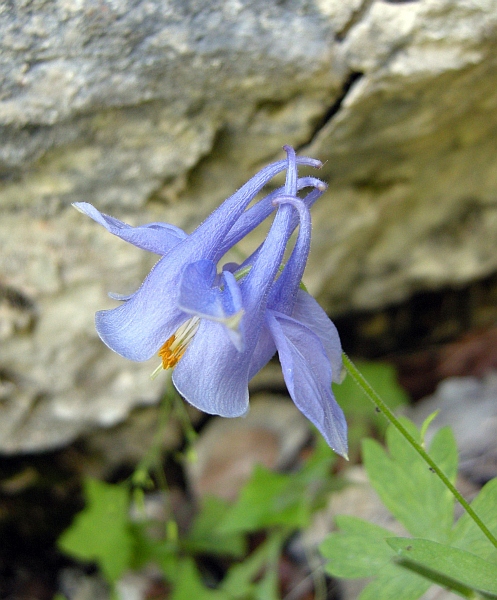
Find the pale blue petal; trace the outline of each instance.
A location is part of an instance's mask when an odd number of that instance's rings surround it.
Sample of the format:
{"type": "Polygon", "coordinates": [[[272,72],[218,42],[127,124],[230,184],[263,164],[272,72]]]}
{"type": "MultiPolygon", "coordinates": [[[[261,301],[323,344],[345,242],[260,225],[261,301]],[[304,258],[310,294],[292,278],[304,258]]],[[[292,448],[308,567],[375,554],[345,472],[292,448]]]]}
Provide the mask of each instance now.
{"type": "Polygon", "coordinates": [[[248,380],[248,371],[250,356],[248,352],[238,352],[226,335],[222,325],[208,320],[202,320],[198,330],[175,369],[173,373],[173,382],[178,391],[190,404],[207,413],[228,417],[237,417],[246,413],[249,405],[248,380]]]}
{"type": "Polygon", "coordinates": [[[338,331],[333,323],[319,304],[312,296],[303,290],[299,289],[291,317],[301,323],[312,331],[319,337],[330,362],[332,371],[332,380],[335,382],[341,382],[343,365],[342,360],[342,349],[338,331]]]}
{"type": "Polygon", "coordinates": [[[216,266],[213,261],[203,259],[186,265],[182,274],[178,304],[179,308],[189,314],[201,317],[209,317],[221,319],[224,316],[220,288],[214,288],[213,284],[216,277],[216,266]]]}
{"type": "Polygon", "coordinates": [[[299,409],[318,429],[334,451],[343,456],[347,456],[347,427],[345,418],[332,393],[331,385],[332,377],[330,365],[327,355],[319,338],[309,329],[300,323],[284,315],[272,313],[266,317],[278,351],[286,384],[289,392],[294,402],[299,409]]]}
{"type": "Polygon", "coordinates": [[[276,352],[276,347],[272,335],[266,322],[264,322],[260,331],[259,337],[254,351],[251,360],[249,372],[249,381],[266,365],[276,352]]]}
{"type": "MultiPolygon", "coordinates": [[[[205,319],[201,321],[199,329],[175,369],[173,376],[173,381],[179,392],[194,406],[209,413],[232,417],[244,414],[248,407],[248,387],[249,373],[253,355],[260,337],[265,315],[268,291],[273,282],[283,255],[288,238],[286,234],[288,221],[291,215],[292,207],[283,206],[278,209],[275,219],[259,254],[249,274],[240,283],[242,302],[244,308],[245,346],[243,351],[238,352],[226,335],[222,325],[205,319]]],[[[225,272],[224,279],[229,282],[230,276],[225,272]]]]}
{"type": "Polygon", "coordinates": [[[106,228],[111,233],[124,240],[138,247],[160,255],[164,255],[172,248],[188,236],[179,228],[167,223],[152,223],[137,227],[133,227],[115,218],[100,212],[90,204],[85,202],[75,202],[73,206],[106,228]]]}
{"type": "MultiPolygon", "coordinates": [[[[255,228],[261,223],[276,209],[272,203],[274,199],[285,192],[285,186],[275,190],[248,209],[242,214],[228,234],[223,242],[222,248],[224,253],[243,238],[247,233],[255,228]]],[[[319,179],[311,177],[302,177],[297,180],[297,189],[300,190],[310,186],[316,188],[308,193],[303,200],[307,205],[310,208],[314,203],[324,192],[327,188],[327,185],[319,179]]],[[[292,220],[291,231],[293,231],[298,223],[298,218],[296,215],[292,220]]]]}
{"type": "Polygon", "coordinates": [[[153,275],[149,277],[148,294],[135,293],[124,304],[114,309],[96,312],[95,319],[96,329],[103,342],[110,348],[125,358],[136,361],[143,361],[148,359],[157,352],[164,343],[190,316],[180,310],[162,292],[160,277],[155,277],[159,272],[154,270],[153,275]]]}
{"type": "MultiPolygon", "coordinates": [[[[222,245],[228,233],[254,198],[268,181],[287,166],[288,161],[283,159],[264,168],[229,198],[189,236],[175,244],[155,266],[137,291],[126,298],[125,303],[115,309],[97,312],[96,327],[101,338],[110,348],[127,358],[140,361],[150,358],[189,316],[179,308],[178,299],[182,273],[187,265],[202,259],[212,260],[217,264],[223,253],[222,245]]],[[[246,336],[251,338],[250,349],[254,349],[263,318],[268,289],[273,280],[289,234],[289,223],[287,213],[283,221],[275,219],[279,224],[270,246],[265,243],[266,252],[260,251],[261,259],[255,258],[251,263],[254,267],[244,281],[245,295],[243,302],[251,311],[250,326],[245,327],[246,336]]],[[[157,251],[158,247],[149,248],[146,241],[151,233],[179,232],[153,224],[148,228],[132,228],[111,217],[106,218],[86,203],[79,203],[79,207],[119,237],[130,236],[129,230],[141,229],[138,240],[144,247],[157,251]]],[[[319,166],[319,161],[302,157],[297,159],[297,163],[319,166]]],[[[233,351],[237,350],[225,336],[233,351]]],[[[285,211],[283,206],[277,213],[285,211]]]]}
{"type": "Polygon", "coordinates": [[[288,165],[286,174],[285,189],[285,193],[291,195],[296,196],[297,190],[297,178],[298,176],[295,150],[291,146],[285,145],[283,148],[287,154],[288,165]]]}
{"type": "Polygon", "coordinates": [[[186,245],[184,241],[171,251],[172,254],[179,254],[183,261],[178,260],[176,264],[167,256],[158,261],[141,286],[125,303],[116,308],[97,312],[95,319],[97,331],[104,343],[116,352],[131,360],[142,361],[149,359],[189,316],[178,308],[178,296],[181,272],[187,257],[181,257],[180,250],[186,245]]]}
{"type": "Polygon", "coordinates": [[[194,231],[190,237],[195,237],[199,244],[210,249],[210,253],[202,258],[212,259],[216,264],[226,252],[223,243],[229,231],[235,224],[243,213],[248,205],[262,189],[276,174],[285,169],[287,160],[276,162],[264,168],[253,177],[219,207],[194,231]]]}
{"type": "MultiPolygon", "coordinates": [[[[294,247],[290,257],[282,272],[272,288],[269,301],[268,306],[284,314],[290,315],[293,309],[297,294],[307,261],[310,248],[311,234],[311,221],[309,209],[303,201],[294,197],[290,202],[298,211],[300,219],[299,233],[294,247]]],[[[286,202],[285,197],[283,197],[277,202],[286,202]]]]}
{"type": "Polygon", "coordinates": [[[244,314],[241,291],[239,286],[234,276],[231,272],[227,271],[222,273],[222,297],[224,312],[228,317],[224,322],[225,327],[228,335],[238,351],[242,351],[245,347],[245,341],[243,315],[244,314]]]}
{"type": "Polygon", "coordinates": [[[185,267],[181,281],[178,307],[186,313],[219,322],[225,326],[227,335],[239,351],[243,348],[243,337],[241,329],[241,324],[243,313],[241,293],[233,275],[228,272],[222,274],[220,287],[214,285],[217,278],[215,264],[208,260],[200,260],[185,267]]]}
{"type": "MultiPolygon", "coordinates": [[[[326,190],[326,185],[321,189],[316,189],[308,193],[306,197],[302,199],[306,206],[310,208],[318,198],[322,195],[324,190],[326,190]]],[[[300,220],[297,211],[293,211],[288,224],[288,235],[290,236],[298,225],[300,220]]],[[[262,243],[250,256],[243,261],[239,268],[242,269],[253,264],[262,248],[262,243]]],[[[231,236],[232,231],[227,235],[231,236]]],[[[244,236],[240,236],[240,239],[244,236]]],[[[277,197],[276,195],[273,200],[277,197]]],[[[257,206],[256,204],[253,208],[257,206]]],[[[241,220],[244,215],[242,215],[241,220]]]]}
{"type": "Polygon", "coordinates": [[[121,294],[112,292],[108,292],[108,296],[112,299],[123,302],[129,300],[134,294],[135,293],[129,294],[121,294]]]}

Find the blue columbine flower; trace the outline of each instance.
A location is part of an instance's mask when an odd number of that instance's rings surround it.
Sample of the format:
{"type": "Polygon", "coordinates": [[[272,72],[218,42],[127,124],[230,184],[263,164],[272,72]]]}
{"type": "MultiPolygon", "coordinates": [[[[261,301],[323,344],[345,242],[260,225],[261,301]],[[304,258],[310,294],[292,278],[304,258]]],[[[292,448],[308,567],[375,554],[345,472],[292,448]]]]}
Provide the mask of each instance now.
{"type": "Polygon", "coordinates": [[[292,148],[285,147],[288,157],[265,168],[226,201],[190,235],[171,225],[160,223],[132,227],[101,213],[87,203],[75,203],[76,207],[122,239],[162,256],[136,293],[126,297],[113,295],[124,303],[117,308],[96,313],[96,324],[99,335],[111,349],[132,360],[146,360],[158,351],[162,361],[160,368],[174,368],[173,383],[188,402],[207,413],[230,417],[242,416],[248,409],[248,382],[278,351],[288,389],[296,405],[317,427],[334,450],[345,457],[347,450],[345,419],[332,394],[330,382],[341,379],[341,346],[335,327],[312,297],[301,289],[301,281],[309,250],[311,229],[309,208],[327,187],[322,182],[312,177],[298,178],[297,169],[298,164],[320,167],[319,160],[296,156],[292,148]],[[265,242],[241,265],[227,264],[218,274],[217,263],[228,250],[276,209],[274,220],[265,242]],[[247,209],[248,205],[272,177],[287,168],[286,184],[247,209]],[[298,224],[299,233],[288,263],[281,267],[287,243],[298,224]],[[302,199],[296,194],[305,187],[314,188],[302,199]]]}

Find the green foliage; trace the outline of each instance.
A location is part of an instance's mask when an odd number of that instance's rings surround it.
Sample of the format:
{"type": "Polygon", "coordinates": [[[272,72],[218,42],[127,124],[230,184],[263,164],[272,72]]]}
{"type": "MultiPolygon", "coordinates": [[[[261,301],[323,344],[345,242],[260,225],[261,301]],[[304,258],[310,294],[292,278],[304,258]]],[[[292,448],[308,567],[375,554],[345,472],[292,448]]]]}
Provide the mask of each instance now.
{"type": "Polygon", "coordinates": [[[460,591],[469,593],[473,590],[490,594],[497,598],[497,563],[487,561],[469,552],[447,545],[423,539],[388,538],[387,542],[397,553],[402,559],[399,563],[418,571],[433,581],[448,585],[460,591]]]}
{"type": "MultiPolygon", "coordinates": [[[[96,562],[109,583],[114,583],[126,569],[138,568],[144,564],[153,563],[159,567],[173,588],[172,600],[195,598],[201,600],[278,600],[277,565],[283,544],[291,532],[308,524],[313,512],[322,505],[326,493],[330,488],[330,471],[336,456],[320,437],[315,450],[300,470],[290,474],[276,473],[258,466],[250,479],[240,492],[239,500],[232,505],[218,498],[211,497],[204,500],[187,533],[180,536],[173,520],[166,522],[163,537],[151,536],[148,522],[133,523],[129,516],[129,507],[133,500],[139,509],[144,500],[142,490],[122,485],[112,485],[88,479],[84,487],[86,506],[76,517],[72,525],[59,539],[59,547],[68,554],[82,560],[96,562]],[[220,586],[215,590],[206,587],[193,559],[202,554],[216,555],[232,559],[246,559],[230,567],[220,586]],[[268,529],[267,539],[247,557],[246,534],[268,529]]],[[[140,477],[148,483],[148,477],[140,477]]]]}
{"type": "Polygon", "coordinates": [[[335,456],[320,436],[314,454],[300,471],[289,474],[276,473],[262,466],[257,466],[251,477],[242,490],[238,501],[228,512],[218,530],[226,533],[255,531],[269,527],[280,526],[295,528],[305,527],[319,504],[321,494],[327,487],[330,472],[335,456]]]}
{"type": "Polygon", "coordinates": [[[192,558],[185,558],[180,562],[176,586],[170,600],[231,600],[231,598],[224,590],[213,590],[208,588],[203,584],[201,576],[192,558]]]}
{"type": "MultiPolygon", "coordinates": [[[[361,594],[358,600],[417,600],[434,583],[449,587],[464,597],[474,597],[474,593],[494,594],[497,583],[497,552],[467,513],[454,525],[453,509],[454,499],[442,482],[394,427],[387,429],[387,452],[374,440],[365,440],[363,444],[363,458],[368,477],[384,504],[414,538],[395,538],[391,531],[354,517],[338,516],[336,521],[340,531],[332,534],[321,544],[321,553],[329,560],[326,569],[332,575],[345,578],[374,577],[361,594]]],[[[457,450],[452,433],[447,427],[438,431],[430,445],[430,455],[452,481],[457,472],[457,450]]],[[[497,532],[497,479],[487,485],[471,505],[492,531],[497,532]]],[[[423,440],[413,424],[406,419],[402,419],[402,424],[420,444],[423,440]]]]}
{"type": "Polygon", "coordinates": [[[237,558],[242,558],[246,551],[246,545],[244,536],[239,531],[229,531],[224,526],[222,530],[219,524],[225,524],[225,519],[230,507],[226,501],[216,497],[209,497],[204,500],[201,510],[195,519],[192,527],[184,543],[184,547],[193,553],[208,553],[216,555],[220,554],[237,558]]]}
{"type": "Polygon", "coordinates": [[[282,546],[288,533],[287,529],[280,529],[272,532],[265,541],[245,560],[229,570],[222,584],[222,589],[229,594],[230,600],[278,600],[277,564],[281,551],[282,546]],[[263,571],[262,577],[255,579],[263,571]]]}
{"type": "MultiPolygon", "coordinates": [[[[84,487],[86,506],[59,539],[59,546],[64,552],[81,560],[95,562],[111,585],[126,571],[151,563],[159,566],[172,589],[171,600],[278,600],[278,563],[283,545],[293,531],[308,526],[315,511],[322,506],[329,493],[339,485],[330,473],[336,457],[319,435],[315,450],[301,469],[290,474],[276,473],[258,466],[233,505],[214,497],[204,499],[187,533],[181,533],[173,517],[163,524],[153,523],[155,534],[151,535],[150,522],[134,522],[130,517],[130,504],[139,509],[145,499],[145,491],[153,486],[152,471],[165,490],[167,486],[161,468],[161,431],[175,405],[174,398],[164,404],[158,432],[150,449],[127,484],[112,485],[93,480],[86,481],[84,487]],[[204,554],[220,556],[228,567],[223,579],[214,590],[206,584],[199,559],[204,554]],[[247,556],[247,533],[264,532],[264,540],[247,556]]],[[[370,389],[370,397],[380,405],[389,419],[404,431],[391,427],[386,431],[387,450],[374,440],[364,440],[362,447],[364,465],[372,485],[387,508],[412,537],[395,537],[391,531],[355,517],[340,516],[335,519],[340,530],[324,540],[320,550],[328,561],[326,571],[339,578],[372,578],[358,600],[418,600],[433,583],[447,587],[466,598],[497,598],[497,549],[489,540],[497,531],[497,479],[488,483],[470,506],[490,529],[485,534],[477,524],[478,518],[465,513],[454,525],[454,498],[449,489],[457,474],[457,451],[451,430],[442,428],[434,437],[430,446],[431,469],[419,453],[425,450],[424,437],[432,415],[419,430],[406,419],[401,419],[401,425],[370,389]],[[445,485],[437,474],[439,468],[448,476],[445,485]],[[418,452],[406,440],[410,437],[418,452]]],[[[335,392],[356,432],[383,428],[383,417],[360,395],[361,391],[350,378],[335,392]]],[[[404,403],[405,397],[396,384],[393,369],[385,365],[362,364],[362,369],[392,407],[404,403]]],[[[357,382],[368,393],[368,384],[356,373],[357,382]]]]}
{"type": "MultiPolygon", "coordinates": [[[[466,550],[483,558],[497,563],[497,550],[489,544],[487,539],[467,513],[465,513],[456,524],[451,534],[451,543],[454,547],[466,550]]],[[[476,512],[493,534],[497,536],[497,477],[487,483],[473,501],[471,505],[476,512]]]]}
{"type": "MultiPolygon", "coordinates": [[[[385,431],[387,423],[382,414],[376,411],[374,406],[357,385],[353,378],[349,376],[340,384],[333,384],[333,391],[338,402],[344,411],[349,427],[349,455],[353,461],[359,451],[361,441],[373,431],[381,434],[385,431]]],[[[392,410],[407,404],[408,400],[407,394],[397,383],[395,367],[386,363],[359,361],[355,364],[367,380],[392,410]]]]}
{"type": "MultiPolygon", "coordinates": [[[[363,442],[363,460],[370,481],[385,505],[412,535],[429,538],[438,541],[444,541],[448,538],[453,521],[453,512],[454,498],[450,492],[411,446],[404,439],[396,429],[390,427],[387,431],[387,443],[390,455],[376,442],[368,439],[363,442]]],[[[430,455],[453,482],[457,472],[457,448],[452,433],[447,427],[436,433],[430,448],[430,455]]],[[[414,426],[406,419],[402,419],[403,426],[419,441],[419,434],[414,426]]]]}
{"type": "Polygon", "coordinates": [[[62,534],[58,541],[59,548],[66,553],[84,561],[93,561],[97,563],[108,582],[115,582],[130,564],[132,553],[133,540],[129,526],[128,513],[128,491],[124,486],[112,485],[90,479],[85,482],[84,491],[87,504],[84,510],[77,515],[71,527],[62,534]]]}

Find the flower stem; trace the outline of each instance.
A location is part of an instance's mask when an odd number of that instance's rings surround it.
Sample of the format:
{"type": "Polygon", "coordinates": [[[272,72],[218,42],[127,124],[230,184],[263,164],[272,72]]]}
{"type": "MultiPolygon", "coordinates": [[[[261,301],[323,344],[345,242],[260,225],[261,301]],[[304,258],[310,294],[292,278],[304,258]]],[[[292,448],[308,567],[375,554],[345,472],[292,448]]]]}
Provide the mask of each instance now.
{"type": "Polygon", "coordinates": [[[362,375],[345,353],[342,354],[344,366],[356,383],[366,395],[384,415],[387,419],[400,433],[425,461],[433,472],[435,472],[483,533],[497,550],[497,539],[490,531],[468,503],[443,472],[419,443],[415,440],[362,375]]]}

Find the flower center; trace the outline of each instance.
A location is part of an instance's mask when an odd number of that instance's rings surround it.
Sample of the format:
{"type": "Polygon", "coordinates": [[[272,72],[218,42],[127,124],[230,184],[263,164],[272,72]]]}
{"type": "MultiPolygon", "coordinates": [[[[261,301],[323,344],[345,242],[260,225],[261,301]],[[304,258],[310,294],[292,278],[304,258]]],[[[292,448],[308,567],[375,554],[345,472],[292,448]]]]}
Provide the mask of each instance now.
{"type": "Polygon", "coordinates": [[[162,361],[162,364],[158,366],[150,377],[155,378],[161,369],[165,370],[173,368],[182,357],[189,343],[197,331],[200,321],[200,317],[192,317],[180,326],[177,330],[163,345],[159,350],[158,354],[162,361]]]}

